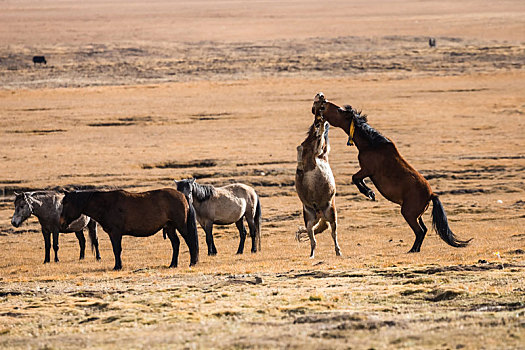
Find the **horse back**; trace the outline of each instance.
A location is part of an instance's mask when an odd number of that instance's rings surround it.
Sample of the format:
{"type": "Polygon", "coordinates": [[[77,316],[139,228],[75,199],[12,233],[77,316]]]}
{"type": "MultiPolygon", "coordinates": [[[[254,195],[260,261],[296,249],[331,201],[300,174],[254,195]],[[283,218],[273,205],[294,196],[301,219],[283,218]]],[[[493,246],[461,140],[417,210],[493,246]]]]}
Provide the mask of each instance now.
{"type": "Polygon", "coordinates": [[[156,190],[139,193],[132,193],[125,191],[114,191],[113,195],[106,199],[107,213],[111,216],[105,220],[112,221],[113,225],[118,226],[118,230],[127,234],[138,236],[147,236],[155,233],[167,224],[171,222],[177,226],[181,226],[187,221],[188,204],[183,194],[180,192],[170,188],[156,190]]]}

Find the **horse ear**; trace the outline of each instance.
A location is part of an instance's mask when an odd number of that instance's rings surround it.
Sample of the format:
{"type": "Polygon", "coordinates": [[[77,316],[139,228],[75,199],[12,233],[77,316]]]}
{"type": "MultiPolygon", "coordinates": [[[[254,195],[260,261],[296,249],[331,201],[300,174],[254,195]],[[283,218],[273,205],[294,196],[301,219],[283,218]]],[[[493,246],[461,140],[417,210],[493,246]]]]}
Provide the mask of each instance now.
{"type": "Polygon", "coordinates": [[[178,184],[178,181],[177,180],[173,180],[176,185],[178,184]]]}
{"type": "Polygon", "coordinates": [[[195,178],[192,178],[190,181],[191,184],[194,184],[196,180],[195,178]]]}
{"type": "Polygon", "coordinates": [[[12,193],[16,196],[20,196],[18,195],[22,194],[15,191],[12,193]]]}

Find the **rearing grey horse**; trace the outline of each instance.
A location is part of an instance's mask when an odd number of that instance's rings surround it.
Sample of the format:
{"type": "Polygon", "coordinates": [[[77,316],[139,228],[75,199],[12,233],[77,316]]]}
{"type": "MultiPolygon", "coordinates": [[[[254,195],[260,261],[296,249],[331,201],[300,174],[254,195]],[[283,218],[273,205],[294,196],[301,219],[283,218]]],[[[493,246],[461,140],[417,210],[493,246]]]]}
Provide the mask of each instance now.
{"type": "Polygon", "coordinates": [[[225,225],[235,223],[240,235],[240,240],[237,254],[242,254],[243,252],[247,232],[244,227],[243,220],[246,219],[249,228],[252,241],[252,245],[251,252],[254,253],[261,249],[260,226],[261,228],[261,209],[259,197],[253,188],[244,184],[238,183],[220,187],[215,187],[211,185],[201,185],[196,183],[194,179],[187,179],[179,181],[175,181],[178,191],[182,192],[194,206],[196,212],[197,220],[206,233],[206,241],[208,248],[208,255],[216,255],[217,251],[213,239],[212,230],[214,224],[225,225]]]}
{"type": "Polygon", "coordinates": [[[77,219],[65,230],[60,229],[59,219],[62,209],[62,199],[65,195],[55,191],[40,191],[38,192],[24,192],[19,194],[15,193],[16,197],[14,202],[15,206],[15,210],[11,222],[14,227],[18,227],[33,214],[38,218],[42,231],[45,243],[45,258],[44,263],[50,262],[51,234],[53,235],[53,247],[55,255],[55,262],[59,261],[58,257],[59,243],[58,238],[60,233],[66,233],[75,232],[77,238],[80,246],[80,259],[83,259],[85,254],[85,238],[82,230],[87,226],[89,231],[89,236],[91,244],[92,250],[94,249],[97,260],[100,260],[99,248],[97,234],[97,223],[89,217],[82,215],[77,219]]]}
{"type": "MultiPolygon", "coordinates": [[[[304,221],[306,226],[305,230],[309,237],[311,245],[311,251],[310,258],[314,258],[314,254],[316,246],[315,234],[321,233],[328,228],[328,222],[331,226],[336,255],[340,257],[341,253],[337,238],[337,216],[335,204],[335,196],[336,190],[334,177],[328,161],[328,154],[330,150],[328,135],[329,123],[317,117],[309,130],[307,138],[297,148],[297,164],[295,185],[299,197],[303,205],[303,211],[304,221]]],[[[304,232],[298,231],[296,238],[300,239],[300,234],[304,232]]]]}

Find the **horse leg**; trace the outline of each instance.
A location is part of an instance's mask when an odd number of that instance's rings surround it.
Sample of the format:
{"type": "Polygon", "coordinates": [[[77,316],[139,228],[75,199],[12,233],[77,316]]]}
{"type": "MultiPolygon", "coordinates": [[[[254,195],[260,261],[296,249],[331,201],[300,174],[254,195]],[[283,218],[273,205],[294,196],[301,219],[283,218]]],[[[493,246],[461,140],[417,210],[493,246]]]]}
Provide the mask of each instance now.
{"type": "Polygon", "coordinates": [[[310,257],[312,260],[315,256],[316,241],[314,233],[314,228],[318,223],[319,219],[317,217],[315,210],[303,206],[303,208],[304,218],[306,226],[306,230],[310,240],[311,246],[311,252],[310,257]]]}
{"type": "Polygon", "coordinates": [[[212,231],[213,233],[213,222],[210,222],[203,226],[203,228],[206,234],[206,240],[208,251],[208,255],[211,256],[218,254],[214,243],[213,236],[212,231]]]}
{"type": "Polygon", "coordinates": [[[53,247],[55,256],[54,260],[55,262],[59,262],[58,256],[59,244],[59,233],[57,232],[53,232],[53,247]]]}
{"type": "Polygon", "coordinates": [[[374,201],[375,201],[375,195],[374,191],[367,186],[364,181],[364,178],[368,177],[371,175],[366,173],[363,169],[360,169],[359,171],[352,176],[352,183],[354,183],[361,193],[362,193],[367,197],[374,201]]]}
{"type": "Polygon", "coordinates": [[[329,222],[331,227],[331,233],[334,244],[334,245],[336,256],[341,256],[341,250],[338,243],[337,234],[337,213],[335,207],[335,199],[332,199],[332,201],[331,206],[327,208],[325,212],[325,216],[329,222]]]}
{"type": "Polygon", "coordinates": [[[314,226],[313,231],[314,229],[314,235],[316,235],[323,232],[324,231],[328,228],[328,222],[323,218],[314,226]]]}
{"type": "Polygon", "coordinates": [[[75,234],[78,240],[80,248],[80,255],[79,260],[83,260],[85,256],[85,249],[86,241],[83,231],[76,231],[75,234]]]}
{"type": "MultiPolygon", "coordinates": [[[[409,252],[410,253],[419,252],[424,238],[427,231],[425,225],[423,229],[418,222],[418,217],[422,214],[416,213],[415,215],[414,210],[405,206],[401,207],[401,212],[406,221],[412,229],[416,237],[413,245],[409,252]]],[[[422,221],[419,217],[419,221],[422,222],[422,221]]]]}
{"type": "Polygon", "coordinates": [[[113,269],[114,270],[121,270],[122,268],[121,253],[122,249],[121,244],[122,238],[122,234],[118,233],[111,233],[109,234],[112,245],[114,255],[115,259],[115,265],[113,269]]]}
{"type": "Polygon", "coordinates": [[[169,267],[172,268],[176,268],[178,265],[178,257],[179,253],[180,241],[177,235],[176,236],[176,231],[174,227],[169,227],[167,231],[168,238],[170,239],[172,246],[173,253],[172,258],[172,260],[169,267]]]}
{"type": "MultiPolygon", "coordinates": [[[[238,249],[236,253],[237,254],[243,254],[244,246],[247,233],[246,231],[243,223],[244,217],[242,217],[235,223],[238,230],[239,230],[240,240],[238,249]]],[[[253,251],[253,243],[252,245],[252,253],[253,251]]]]}
{"type": "Polygon", "coordinates": [[[45,255],[44,264],[45,264],[50,262],[50,258],[51,240],[51,233],[48,231],[43,229],[42,231],[45,244],[45,255]]]}
{"type": "Polygon", "coordinates": [[[191,250],[192,245],[190,244],[189,237],[188,233],[182,233],[185,231],[181,231],[179,228],[179,231],[185,242],[190,251],[190,267],[195,265],[198,259],[198,250],[196,256],[191,256],[191,250]]]}
{"type": "Polygon", "coordinates": [[[252,253],[256,253],[257,251],[256,236],[257,230],[254,218],[250,219],[247,217],[246,216],[246,220],[249,228],[252,245],[251,251],[252,253]]]}
{"type": "Polygon", "coordinates": [[[420,251],[421,245],[423,240],[425,236],[428,231],[428,230],[422,219],[421,215],[418,220],[419,224],[423,230],[423,237],[420,242],[418,247],[417,248],[418,251],[420,251]]]}

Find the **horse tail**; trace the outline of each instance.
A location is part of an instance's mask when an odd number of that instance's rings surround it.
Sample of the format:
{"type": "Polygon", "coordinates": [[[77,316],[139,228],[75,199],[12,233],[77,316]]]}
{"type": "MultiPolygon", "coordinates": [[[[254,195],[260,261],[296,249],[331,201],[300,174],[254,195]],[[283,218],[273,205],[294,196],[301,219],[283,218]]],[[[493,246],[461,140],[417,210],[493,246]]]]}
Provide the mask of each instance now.
{"type": "Polygon", "coordinates": [[[262,212],[261,208],[260,199],[258,195],[257,197],[257,201],[255,214],[254,219],[255,224],[256,228],[256,239],[259,252],[261,249],[261,220],[262,212]]]}
{"type": "Polygon", "coordinates": [[[433,203],[432,216],[432,225],[434,229],[438,234],[445,242],[451,246],[456,247],[466,247],[473,238],[465,241],[459,240],[451,230],[448,224],[448,220],[445,212],[441,202],[436,194],[432,194],[431,199],[433,203]]]}
{"type": "Polygon", "coordinates": [[[90,243],[92,253],[95,254],[95,241],[96,243],[98,239],[97,236],[97,225],[96,221],[91,218],[90,217],[87,225],[88,229],[88,235],[90,243]]]}
{"type": "Polygon", "coordinates": [[[197,228],[196,213],[192,202],[188,199],[188,213],[186,225],[187,225],[187,234],[189,238],[192,245],[192,249],[190,249],[191,265],[198,263],[199,253],[198,237],[197,228]]]}

